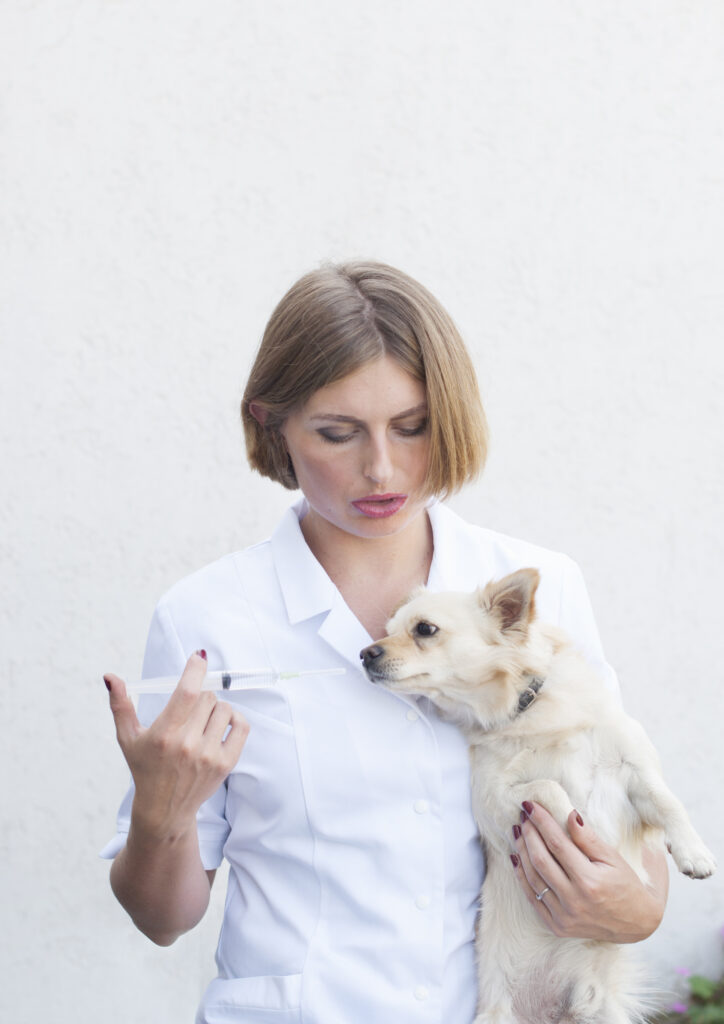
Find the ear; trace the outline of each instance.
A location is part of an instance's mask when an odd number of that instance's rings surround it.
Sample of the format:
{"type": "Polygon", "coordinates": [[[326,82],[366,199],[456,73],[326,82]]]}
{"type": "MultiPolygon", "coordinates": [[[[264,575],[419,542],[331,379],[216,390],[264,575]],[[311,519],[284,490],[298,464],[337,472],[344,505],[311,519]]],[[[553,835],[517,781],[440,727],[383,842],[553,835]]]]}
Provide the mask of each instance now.
{"type": "Polygon", "coordinates": [[[263,427],[264,427],[268,414],[268,409],[255,400],[251,400],[248,407],[250,413],[257,422],[263,427]]]}
{"type": "Polygon", "coordinates": [[[524,568],[497,581],[489,583],[484,589],[478,591],[481,606],[496,619],[502,632],[513,630],[525,633],[535,614],[535,605],[534,596],[540,581],[540,574],[536,569],[524,568]]]}

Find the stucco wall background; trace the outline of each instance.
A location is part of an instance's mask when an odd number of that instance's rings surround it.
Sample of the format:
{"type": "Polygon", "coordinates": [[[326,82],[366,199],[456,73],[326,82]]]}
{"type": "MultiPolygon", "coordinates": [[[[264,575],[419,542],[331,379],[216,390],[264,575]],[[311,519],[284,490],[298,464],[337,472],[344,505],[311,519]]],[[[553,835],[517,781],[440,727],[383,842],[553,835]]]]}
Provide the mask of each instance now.
{"type": "MultiPolygon", "coordinates": [[[[716,0],[643,0],[608,3],[367,0],[366,4],[262,2],[21,0],[0,6],[0,328],[4,365],[0,419],[4,485],[0,516],[2,663],[2,1017],[17,1024],[188,1020],[210,975],[224,887],[217,878],[212,909],[200,928],[163,951],[142,938],[112,899],[98,850],[113,831],[115,809],[127,781],[101,681],[104,670],[136,676],[154,603],[166,587],[198,565],[266,536],[290,495],[246,470],[236,410],[244,378],[269,312],[291,281],[326,258],[365,256],[395,263],[423,281],[447,304],[474,352],[494,443],[486,475],[452,503],[472,520],[570,553],[584,568],[608,658],[618,669],[627,705],[646,725],[662,755],[667,777],[724,863],[721,616],[723,459],[724,7],[716,0]]],[[[724,870],[706,884],[673,877],[666,922],[640,950],[662,980],[678,965],[715,972],[722,964],[724,870]]]]}

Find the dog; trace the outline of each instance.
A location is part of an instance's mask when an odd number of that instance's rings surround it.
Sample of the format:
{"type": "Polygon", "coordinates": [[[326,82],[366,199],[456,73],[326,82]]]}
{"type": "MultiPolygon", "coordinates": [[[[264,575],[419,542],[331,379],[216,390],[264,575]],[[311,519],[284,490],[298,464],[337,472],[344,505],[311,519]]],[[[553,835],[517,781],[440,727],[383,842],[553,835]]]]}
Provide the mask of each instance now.
{"type": "Polygon", "coordinates": [[[368,678],[392,691],[428,697],[444,717],[460,726],[470,744],[473,812],[484,844],[487,864],[477,936],[479,995],[477,1024],[630,1024],[650,1009],[639,989],[638,973],[615,943],[557,937],[544,925],[528,901],[510,865],[512,825],[518,821],[523,800],[544,805],[564,830],[574,806],[604,841],[617,848],[644,883],[648,880],[642,861],[643,847],[662,848],[663,837],[679,870],[693,878],[705,878],[713,873],[716,861],[693,828],[684,807],[663,782],[656,751],[640,725],[622,711],[617,701],[561,631],[536,619],[535,595],[540,579],[538,571],[526,567],[471,593],[430,594],[421,588],[390,618],[387,636],[360,652],[368,678]]]}

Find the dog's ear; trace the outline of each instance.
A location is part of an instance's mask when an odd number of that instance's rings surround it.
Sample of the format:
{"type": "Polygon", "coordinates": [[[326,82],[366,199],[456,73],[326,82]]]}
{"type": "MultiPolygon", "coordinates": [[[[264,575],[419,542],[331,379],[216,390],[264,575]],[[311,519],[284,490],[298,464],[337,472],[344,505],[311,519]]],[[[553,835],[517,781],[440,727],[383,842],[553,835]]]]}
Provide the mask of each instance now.
{"type": "Polygon", "coordinates": [[[536,569],[526,568],[517,571],[498,581],[490,583],[478,591],[479,600],[482,607],[496,619],[502,632],[513,631],[525,633],[535,614],[535,593],[540,581],[540,574],[536,569]]]}

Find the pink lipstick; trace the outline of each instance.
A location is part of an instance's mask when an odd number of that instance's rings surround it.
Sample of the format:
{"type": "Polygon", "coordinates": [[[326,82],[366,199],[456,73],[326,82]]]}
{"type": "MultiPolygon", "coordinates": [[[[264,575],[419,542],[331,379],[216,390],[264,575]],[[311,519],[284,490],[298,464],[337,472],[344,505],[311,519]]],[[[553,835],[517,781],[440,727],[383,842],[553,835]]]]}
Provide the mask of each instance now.
{"type": "Polygon", "coordinates": [[[407,500],[407,495],[401,494],[383,494],[379,495],[368,495],[351,503],[364,515],[371,518],[384,518],[393,515],[400,510],[407,500]]]}

